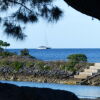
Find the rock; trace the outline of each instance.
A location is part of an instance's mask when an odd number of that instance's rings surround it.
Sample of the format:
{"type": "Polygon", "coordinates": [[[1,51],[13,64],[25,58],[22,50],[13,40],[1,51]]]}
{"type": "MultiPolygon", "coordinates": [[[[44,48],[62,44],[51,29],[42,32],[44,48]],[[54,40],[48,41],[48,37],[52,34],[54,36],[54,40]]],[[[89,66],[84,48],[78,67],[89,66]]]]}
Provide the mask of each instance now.
{"type": "Polygon", "coordinates": [[[30,87],[19,87],[15,85],[4,83],[0,83],[0,100],[79,100],[77,96],[71,92],[67,91],[59,90],[55,90],[47,88],[38,88],[32,87],[34,88],[30,87]]]}

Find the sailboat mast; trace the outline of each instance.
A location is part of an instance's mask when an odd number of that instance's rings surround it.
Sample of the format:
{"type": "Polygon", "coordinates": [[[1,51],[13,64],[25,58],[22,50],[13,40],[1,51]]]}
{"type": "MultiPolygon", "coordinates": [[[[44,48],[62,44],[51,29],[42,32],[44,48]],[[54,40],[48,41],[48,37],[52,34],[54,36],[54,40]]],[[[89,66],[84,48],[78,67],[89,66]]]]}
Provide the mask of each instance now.
{"type": "Polygon", "coordinates": [[[48,48],[48,44],[47,33],[45,32],[44,40],[46,48],[47,46],[48,48]]]}

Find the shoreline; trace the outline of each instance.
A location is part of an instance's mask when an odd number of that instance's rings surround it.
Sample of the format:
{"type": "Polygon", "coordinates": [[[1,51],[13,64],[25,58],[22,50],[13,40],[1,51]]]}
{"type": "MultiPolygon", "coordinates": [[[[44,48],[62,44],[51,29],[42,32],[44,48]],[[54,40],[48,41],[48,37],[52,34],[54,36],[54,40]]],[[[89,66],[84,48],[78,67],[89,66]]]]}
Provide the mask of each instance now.
{"type": "Polygon", "coordinates": [[[41,76],[27,75],[15,74],[11,74],[3,75],[5,74],[0,74],[0,80],[13,81],[19,81],[28,82],[26,81],[33,82],[46,83],[52,83],[65,84],[75,85],[76,84],[76,80],[74,79],[70,79],[72,80],[68,79],[61,79],[53,77],[47,77],[41,76]]]}
{"type": "Polygon", "coordinates": [[[59,84],[74,85],[81,85],[85,86],[83,85],[90,86],[100,86],[100,85],[85,84],[78,84],[77,82],[81,80],[77,79],[76,79],[72,77],[70,79],[69,77],[65,78],[50,77],[46,76],[39,76],[41,75],[37,76],[25,74],[19,74],[17,73],[13,74],[15,73],[10,74],[6,73],[6,74],[1,73],[3,74],[0,73],[0,80],[4,81],[2,80],[9,81],[19,81],[28,82],[26,81],[30,82],[34,82],[45,83],[55,83],[59,84]]]}

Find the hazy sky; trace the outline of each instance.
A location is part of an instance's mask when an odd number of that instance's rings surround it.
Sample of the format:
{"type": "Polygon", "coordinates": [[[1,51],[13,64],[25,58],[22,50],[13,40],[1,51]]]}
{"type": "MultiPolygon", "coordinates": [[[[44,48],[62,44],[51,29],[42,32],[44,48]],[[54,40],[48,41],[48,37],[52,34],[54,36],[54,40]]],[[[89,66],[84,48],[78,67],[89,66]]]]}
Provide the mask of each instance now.
{"type": "Polygon", "coordinates": [[[36,48],[42,45],[45,45],[45,35],[49,46],[53,48],[100,48],[100,21],[96,19],[92,20],[92,18],[77,11],[70,7],[64,2],[59,0],[59,2],[57,2],[57,4],[64,12],[64,14],[62,18],[57,23],[53,24],[47,23],[46,21],[42,20],[35,24],[31,24],[27,25],[27,29],[25,31],[27,38],[23,41],[17,41],[14,39],[10,37],[9,38],[1,32],[2,28],[0,31],[0,41],[1,39],[3,40],[10,43],[11,44],[10,48],[36,48]]]}

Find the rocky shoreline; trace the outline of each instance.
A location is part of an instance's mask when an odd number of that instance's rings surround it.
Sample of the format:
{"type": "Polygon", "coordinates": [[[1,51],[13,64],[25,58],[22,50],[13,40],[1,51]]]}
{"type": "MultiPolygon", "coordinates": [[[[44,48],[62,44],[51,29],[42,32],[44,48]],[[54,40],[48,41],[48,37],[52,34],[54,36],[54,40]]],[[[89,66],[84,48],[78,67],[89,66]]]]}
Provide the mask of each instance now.
{"type": "Polygon", "coordinates": [[[89,80],[83,81],[85,80],[76,79],[72,76],[74,76],[74,73],[72,72],[65,71],[54,69],[56,70],[43,70],[41,71],[40,69],[33,67],[29,67],[31,68],[24,67],[17,71],[15,70],[11,67],[0,67],[0,80],[16,81],[27,81],[36,82],[49,83],[53,83],[68,84],[75,85],[81,83],[80,85],[87,85],[100,86],[100,75],[97,76],[89,80]]]}
{"type": "Polygon", "coordinates": [[[71,85],[76,84],[76,80],[75,79],[71,79],[67,78],[69,79],[63,78],[63,79],[52,77],[36,76],[36,77],[33,75],[27,75],[23,74],[25,75],[19,74],[0,74],[0,80],[14,81],[25,81],[36,82],[49,83],[53,83],[66,84],[73,84],[71,85]]]}
{"type": "MultiPolygon", "coordinates": [[[[42,61],[35,59],[30,56],[24,56],[12,55],[14,56],[2,57],[0,59],[0,80],[17,81],[30,81],[35,82],[52,83],[57,83],[66,84],[70,84],[74,85],[79,83],[77,82],[81,82],[81,80],[73,78],[75,77],[73,76],[86,68],[92,64],[86,63],[81,63],[77,64],[73,67],[72,68],[73,63],[62,61],[58,61],[52,62],[42,61]]],[[[100,74],[99,76],[91,80],[84,82],[85,83],[81,85],[98,85],[96,86],[100,85],[100,74]]]]}
{"type": "MultiPolygon", "coordinates": [[[[80,85],[76,82],[82,81],[77,79],[76,79],[72,77],[68,78],[70,77],[64,78],[51,77],[45,76],[38,76],[23,74],[17,74],[19,73],[13,74],[7,74],[9,73],[3,74],[5,73],[1,74],[0,72],[0,80],[15,81],[28,81],[33,82],[48,83],[52,83],[65,84],[76,85],[80,85]]],[[[83,84],[81,85],[87,85],[96,86],[100,86],[100,81],[98,81],[100,78],[100,76],[97,77],[91,80],[87,81],[83,84]]]]}

